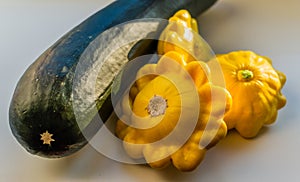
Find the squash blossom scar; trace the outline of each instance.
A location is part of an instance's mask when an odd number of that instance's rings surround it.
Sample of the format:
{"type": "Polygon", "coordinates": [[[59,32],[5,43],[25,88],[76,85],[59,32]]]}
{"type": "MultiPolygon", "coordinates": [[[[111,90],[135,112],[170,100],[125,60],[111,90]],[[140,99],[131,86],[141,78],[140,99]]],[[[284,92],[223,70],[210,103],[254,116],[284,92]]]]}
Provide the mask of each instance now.
{"type": "Polygon", "coordinates": [[[146,109],[151,116],[152,117],[156,117],[164,114],[166,110],[167,106],[168,108],[167,101],[167,100],[160,96],[154,95],[150,100],[148,105],[146,109]]]}
{"type": "Polygon", "coordinates": [[[51,134],[46,130],[47,131],[39,135],[42,137],[39,139],[43,141],[43,144],[46,144],[51,145],[51,142],[54,141],[56,141],[52,138],[53,134],[51,134]]]}

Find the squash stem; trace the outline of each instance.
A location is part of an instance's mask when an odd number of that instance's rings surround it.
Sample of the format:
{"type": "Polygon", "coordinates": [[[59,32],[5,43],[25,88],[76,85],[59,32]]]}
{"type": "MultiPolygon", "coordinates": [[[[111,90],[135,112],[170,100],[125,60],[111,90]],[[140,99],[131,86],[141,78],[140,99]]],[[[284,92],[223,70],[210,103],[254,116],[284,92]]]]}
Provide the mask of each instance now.
{"type": "Polygon", "coordinates": [[[253,72],[251,70],[247,70],[248,69],[244,70],[239,70],[237,74],[239,82],[240,81],[248,81],[252,80],[252,79],[254,76],[253,72]]]}

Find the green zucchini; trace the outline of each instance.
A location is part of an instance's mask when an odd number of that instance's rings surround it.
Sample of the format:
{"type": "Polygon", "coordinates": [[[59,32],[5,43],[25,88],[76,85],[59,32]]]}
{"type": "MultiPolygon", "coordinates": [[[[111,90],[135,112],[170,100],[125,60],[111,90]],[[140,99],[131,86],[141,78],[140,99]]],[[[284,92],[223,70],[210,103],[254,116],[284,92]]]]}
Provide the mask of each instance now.
{"type": "MultiPolygon", "coordinates": [[[[85,107],[79,111],[86,116],[83,120],[78,122],[74,113],[73,102],[74,80],[76,69],[80,60],[86,49],[98,36],[106,30],[114,26],[131,20],[143,18],[162,18],[166,19],[180,9],[188,9],[194,17],[198,15],[215,3],[216,0],[178,0],[174,1],[162,0],[120,0],[114,2],[88,18],[61,38],[53,45],[49,48],[28,68],[20,79],[14,92],[9,110],[9,120],[11,131],[19,143],[30,153],[49,158],[55,158],[69,155],[77,151],[87,144],[88,140],[98,131],[101,126],[95,119],[96,113],[85,111],[85,107]],[[81,123],[84,128],[80,127],[81,123]]],[[[112,104],[110,98],[110,92],[111,82],[103,85],[96,100],[97,110],[103,122],[105,122],[113,111],[112,104]]],[[[135,57],[146,52],[145,46],[141,49],[135,47],[129,54],[135,57]]],[[[78,89],[81,95],[86,95],[91,94],[82,89],[78,89]]],[[[84,76],[93,72],[92,68],[87,68],[84,76]]],[[[122,56],[128,57],[128,52],[121,52],[122,56]]],[[[109,44],[104,39],[102,45],[109,44]]],[[[117,72],[121,71],[122,66],[117,68],[117,72]]],[[[116,35],[115,40],[121,37],[116,35]]],[[[76,88],[82,88],[81,84],[76,88]]],[[[121,30],[119,34],[125,33],[121,30]]],[[[80,78],[84,81],[85,77],[80,78]]]]}

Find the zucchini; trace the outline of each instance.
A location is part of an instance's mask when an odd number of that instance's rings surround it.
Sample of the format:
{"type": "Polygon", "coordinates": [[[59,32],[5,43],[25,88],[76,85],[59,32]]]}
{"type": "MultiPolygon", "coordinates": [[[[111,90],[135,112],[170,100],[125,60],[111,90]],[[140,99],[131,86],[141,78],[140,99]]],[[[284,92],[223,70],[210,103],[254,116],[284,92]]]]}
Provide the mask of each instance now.
{"type": "MultiPolygon", "coordinates": [[[[11,130],[16,139],[29,153],[49,158],[55,158],[69,155],[77,151],[87,144],[88,140],[98,131],[101,126],[95,116],[97,113],[87,111],[85,107],[79,108],[80,112],[84,114],[84,118],[78,122],[74,113],[73,102],[74,83],[75,73],[81,59],[86,59],[83,55],[89,56],[95,48],[89,52],[86,50],[101,33],[108,29],[126,21],[143,18],[162,18],[166,19],[180,9],[188,9],[194,17],[198,15],[215,3],[216,0],[187,0],[183,1],[153,0],[119,0],[109,5],[88,18],[61,38],[53,45],[44,52],[25,72],[20,79],[15,89],[9,110],[9,122],[11,130]]],[[[100,91],[96,94],[99,94],[96,100],[97,108],[102,121],[105,122],[114,110],[110,98],[110,91],[111,83],[108,82],[103,85],[100,84],[100,91]]],[[[146,50],[144,46],[141,50],[137,46],[129,53],[134,57],[144,54],[146,50]]],[[[79,81],[77,86],[75,86],[75,92],[88,97],[90,93],[85,93],[84,85],[80,85],[79,81]]],[[[93,72],[92,68],[89,67],[81,73],[86,76],[93,72]]],[[[117,36],[111,38],[113,39],[120,39],[120,34],[125,34],[121,29],[117,36]]],[[[128,56],[128,52],[120,52],[124,58],[128,56]]],[[[110,42],[102,40],[101,44],[105,45],[110,42]]],[[[80,80],[87,84],[84,76],[80,80]]],[[[121,69],[122,65],[116,69],[118,73],[121,69]]],[[[143,30],[137,27],[137,33],[143,30]]],[[[131,59],[130,56],[127,61],[131,59]]]]}

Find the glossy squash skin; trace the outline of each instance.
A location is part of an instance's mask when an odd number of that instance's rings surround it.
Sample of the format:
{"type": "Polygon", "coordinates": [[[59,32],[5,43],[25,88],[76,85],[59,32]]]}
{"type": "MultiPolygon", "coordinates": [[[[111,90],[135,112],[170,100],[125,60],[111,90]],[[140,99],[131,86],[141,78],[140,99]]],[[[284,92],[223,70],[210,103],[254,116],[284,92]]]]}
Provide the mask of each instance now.
{"type": "Polygon", "coordinates": [[[224,120],[229,130],[230,129],[236,129],[240,135],[246,138],[251,138],[256,137],[264,126],[272,124],[276,121],[279,109],[283,108],[286,104],[287,100],[281,91],[286,81],[286,76],[281,72],[277,70],[273,67],[271,59],[253,52],[251,51],[241,50],[239,51],[235,51],[225,54],[217,55],[218,62],[219,62],[224,74],[224,78],[226,82],[226,88],[232,96],[233,100],[233,104],[231,110],[225,115],[224,120]]]}
{"type": "MultiPolygon", "coordinates": [[[[20,79],[17,85],[11,101],[9,112],[9,122],[12,133],[20,144],[30,153],[49,158],[55,158],[69,155],[77,151],[87,144],[88,138],[93,136],[102,125],[98,122],[93,122],[93,116],[88,116],[87,126],[84,130],[89,135],[85,137],[79,128],[74,113],[72,103],[72,85],[77,64],[81,55],[91,42],[100,34],[111,27],[130,20],[142,18],[169,18],[172,14],[180,9],[187,9],[194,16],[198,15],[215,3],[216,0],[187,0],[183,1],[151,0],[120,0],[109,5],[88,18],[61,38],[53,45],[49,48],[27,69],[20,79]],[[48,134],[48,140],[42,140],[43,134],[48,134]]],[[[99,113],[104,123],[108,118],[113,110],[109,96],[104,101],[98,100],[96,102],[104,102],[99,109],[99,113]]]]}

